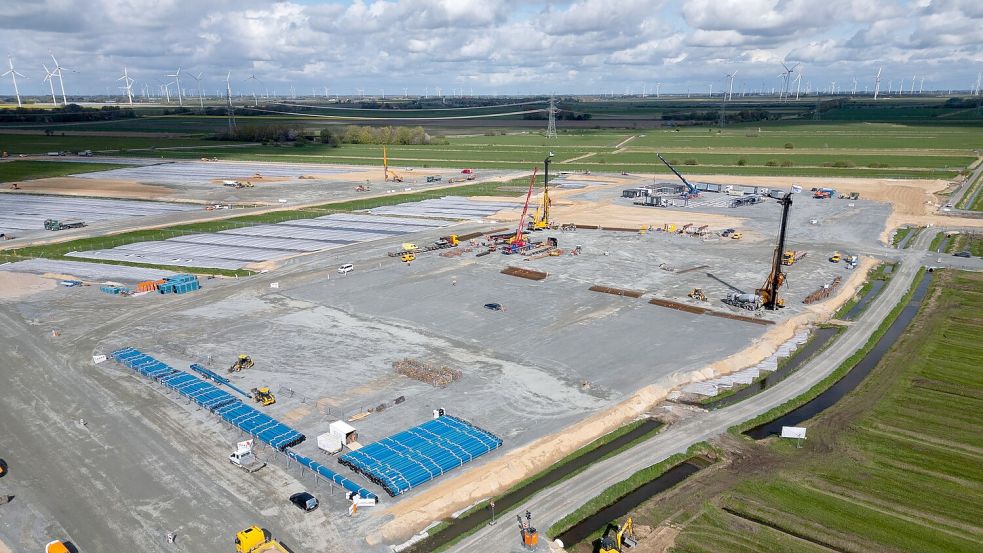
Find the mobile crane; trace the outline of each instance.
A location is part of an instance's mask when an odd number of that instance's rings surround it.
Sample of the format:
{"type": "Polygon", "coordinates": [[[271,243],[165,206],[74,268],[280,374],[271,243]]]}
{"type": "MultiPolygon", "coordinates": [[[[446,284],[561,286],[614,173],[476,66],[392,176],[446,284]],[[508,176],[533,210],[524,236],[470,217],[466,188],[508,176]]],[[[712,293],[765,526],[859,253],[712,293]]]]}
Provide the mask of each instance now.
{"type": "Polygon", "coordinates": [[[686,187],[687,191],[683,193],[682,197],[687,200],[698,197],[700,195],[700,191],[695,186],[690,183],[658,152],[657,156],[683,183],[686,187]]]}
{"type": "Polygon", "coordinates": [[[551,151],[544,161],[544,182],[543,193],[541,202],[528,225],[528,230],[537,231],[551,228],[550,212],[551,202],[548,189],[548,169],[552,158],[555,154],[551,151]]]}
{"type": "Polygon", "coordinates": [[[785,281],[785,274],[782,269],[789,211],[792,204],[791,193],[786,193],[779,202],[783,207],[782,218],[778,243],[773,255],[770,273],[763,286],[755,290],[754,294],[737,291],[731,293],[723,299],[724,303],[749,310],[756,310],[762,307],[769,310],[779,309],[785,306],[784,300],[778,297],[778,291],[785,281]]]}
{"type": "Polygon", "coordinates": [[[538,166],[533,171],[522,213],[520,217],[515,235],[507,240],[507,247],[513,251],[518,251],[525,247],[527,237],[524,233],[524,224],[528,211],[529,203],[536,176],[538,171],[538,166]]]}
{"type": "Polygon", "coordinates": [[[384,145],[383,152],[384,174],[384,180],[387,182],[391,181],[394,182],[403,182],[403,177],[392,171],[389,169],[388,164],[387,148],[384,145]]]}

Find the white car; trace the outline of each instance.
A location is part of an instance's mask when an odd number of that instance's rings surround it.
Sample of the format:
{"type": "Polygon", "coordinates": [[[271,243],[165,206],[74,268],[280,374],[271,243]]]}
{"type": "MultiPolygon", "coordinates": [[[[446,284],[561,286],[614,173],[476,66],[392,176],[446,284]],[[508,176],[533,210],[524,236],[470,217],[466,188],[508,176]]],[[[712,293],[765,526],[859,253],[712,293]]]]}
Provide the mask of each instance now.
{"type": "Polygon", "coordinates": [[[353,264],[345,264],[339,267],[337,272],[340,274],[346,274],[352,271],[353,271],[354,267],[353,264]]]}

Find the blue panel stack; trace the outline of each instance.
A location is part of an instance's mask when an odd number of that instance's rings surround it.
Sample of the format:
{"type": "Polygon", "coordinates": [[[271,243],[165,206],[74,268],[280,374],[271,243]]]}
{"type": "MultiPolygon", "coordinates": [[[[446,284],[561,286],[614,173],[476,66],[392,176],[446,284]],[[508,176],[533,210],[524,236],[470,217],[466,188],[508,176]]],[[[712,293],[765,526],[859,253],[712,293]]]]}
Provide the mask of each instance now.
{"type": "Polygon", "coordinates": [[[104,285],[100,287],[100,291],[106,293],[114,295],[119,295],[132,293],[130,289],[124,286],[114,285],[104,285]]]}
{"type": "Polygon", "coordinates": [[[258,439],[281,451],[306,440],[304,435],[246,404],[221,389],[190,374],[173,368],[133,348],[124,348],[110,354],[115,360],[161,383],[187,397],[199,405],[214,412],[230,423],[258,439]]]}
{"type": "Polygon", "coordinates": [[[361,497],[375,499],[378,503],[378,497],[373,493],[354,482],[332,471],[320,463],[288,449],[286,452],[287,456],[295,460],[302,465],[316,472],[325,478],[335,483],[352,492],[356,493],[361,497]]]}
{"type": "Polygon", "coordinates": [[[172,293],[181,294],[193,291],[200,289],[200,284],[197,277],[191,274],[179,274],[170,276],[164,278],[164,283],[159,285],[157,289],[159,293],[164,294],[172,293]]]}
{"type": "Polygon", "coordinates": [[[492,434],[461,419],[449,416],[442,416],[341,456],[339,462],[357,472],[361,473],[384,488],[392,496],[399,495],[473,459],[501,446],[503,441],[492,434]]]}

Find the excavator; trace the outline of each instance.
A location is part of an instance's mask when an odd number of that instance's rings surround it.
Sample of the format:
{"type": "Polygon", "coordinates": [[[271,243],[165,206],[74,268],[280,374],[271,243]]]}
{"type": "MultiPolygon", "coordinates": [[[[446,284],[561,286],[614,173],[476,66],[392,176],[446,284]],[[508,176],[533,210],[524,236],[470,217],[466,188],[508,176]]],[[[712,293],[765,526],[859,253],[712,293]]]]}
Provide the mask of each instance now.
{"type": "Polygon", "coordinates": [[[384,145],[383,153],[384,173],[384,177],[385,181],[389,182],[390,181],[400,183],[398,182],[403,182],[403,177],[389,169],[388,162],[387,150],[384,145]]]}
{"type": "Polygon", "coordinates": [[[629,548],[637,546],[638,542],[633,533],[633,520],[631,516],[628,516],[623,524],[618,527],[613,538],[609,534],[601,538],[599,553],[620,553],[629,548]]]}
{"type": "Polygon", "coordinates": [[[254,363],[250,356],[244,354],[240,354],[235,362],[229,367],[229,372],[236,372],[253,367],[254,363]]]}
{"type": "Polygon", "coordinates": [[[269,406],[276,403],[276,399],[274,395],[267,386],[262,388],[253,388],[251,391],[254,401],[264,406],[269,406]]]}

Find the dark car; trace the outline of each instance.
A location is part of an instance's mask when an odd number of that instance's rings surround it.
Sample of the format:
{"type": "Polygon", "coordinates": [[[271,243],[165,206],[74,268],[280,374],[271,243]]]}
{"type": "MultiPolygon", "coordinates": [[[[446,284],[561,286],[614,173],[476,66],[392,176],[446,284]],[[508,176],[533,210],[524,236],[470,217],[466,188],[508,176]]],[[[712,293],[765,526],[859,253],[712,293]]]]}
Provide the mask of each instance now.
{"type": "Polygon", "coordinates": [[[968,251],[962,251],[952,254],[957,257],[967,258],[971,258],[972,256],[970,252],[968,251]]]}
{"type": "Polygon", "coordinates": [[[307,512],[317,509],[319,504],[317,499],[311,494],[307,492],[299,492],[290,496],[289,500],[299,508],[307,512]]]}
{"type": "Polygon", "coordinates": [[[484,308],[491,310],[500,311],[503,309],[501,304],[497,303],[488,303],[484,305],[484,308]]]}

